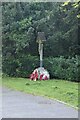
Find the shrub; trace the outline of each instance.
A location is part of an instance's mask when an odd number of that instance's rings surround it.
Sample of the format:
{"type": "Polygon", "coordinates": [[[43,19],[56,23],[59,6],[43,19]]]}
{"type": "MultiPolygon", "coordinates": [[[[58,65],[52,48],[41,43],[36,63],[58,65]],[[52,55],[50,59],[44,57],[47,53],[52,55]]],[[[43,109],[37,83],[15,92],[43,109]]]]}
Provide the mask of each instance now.
{"type": "MultiPolygon", "coordinates": [[[[45,68],[49,71],[50,75],[51,78],[55,78],[68,80],[73,81],[79,81],[80,77],[80,57],[76,57],[78,56],[72,58],[68,58],[66,59],[65,57],[61,56],[62,57],[57,57],[53,58],[53,57],[44,58],[43,65],[44,63],[44,68],[45,68]]],[[[22,55],[24,56],[20,56],[15,59],[16,58],[10,57],[6,59],[3,59],[3,72],[8,75],[10,76],[21,77],[29,77],[32,72],[35,68],[39,67],[39,58],[36,56],[26,55],[22,55]]]]}
{"type": "Polygon", "coordinates": [[[80,58],[78,57],[77,59],[77,55],[75,58],[69,58],[67,59],[61,56],[61,57],[52,58],[48,58],[44,60],[44,67],[46,67],[50,73],[51,77],[52,78],[56,78],[68,80],[73,81],[79,81],[80,77],[79,73],[80,71],[80,58]]]}
{"type": "Polygon", "coordinates": [[[3,65],[2,70],[4,73],[10,75],[8,76],[22,77],[29,77],[29,76],[34,69],[39,66],[38,63],[39,65],[39,61],[37,57],[36,56],[24,55],[22,56],[20,56],[15,59],[16,58],[10,57],[4,60],[3,58],[3,65]]]}
{"type": "Polygon", "coordinates": [[[33,72],[33,70],[39,66],[39,61],[37,57],[35,56],[27,55],[29,56],[25,56],[19,59],[18,63],[18,67],[16,69],[16,75],[19,77],[29,77],[32,72],[33,72]]]}

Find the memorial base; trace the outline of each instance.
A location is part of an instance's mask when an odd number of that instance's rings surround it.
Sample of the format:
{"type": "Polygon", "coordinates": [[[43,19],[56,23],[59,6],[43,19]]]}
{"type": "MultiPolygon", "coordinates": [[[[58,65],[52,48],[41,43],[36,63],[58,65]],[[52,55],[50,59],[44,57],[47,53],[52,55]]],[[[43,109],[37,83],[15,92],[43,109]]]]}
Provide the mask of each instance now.
{"type": "Polygon", "coordinates": [[[43,68],[45,67],[38,67],[40,68],[36,68],[32,73],[30,76],[30,79],[35,81],[38,80],[46,80],[50,79],[50,77],[49,72],[45,69],[43,68]]]}

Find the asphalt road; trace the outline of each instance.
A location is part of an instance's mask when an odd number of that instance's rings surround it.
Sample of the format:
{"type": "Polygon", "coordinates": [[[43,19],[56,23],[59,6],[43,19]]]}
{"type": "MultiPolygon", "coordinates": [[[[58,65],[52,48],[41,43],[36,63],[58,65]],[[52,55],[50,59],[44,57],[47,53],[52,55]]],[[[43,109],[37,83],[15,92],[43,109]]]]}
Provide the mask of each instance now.
{"type": "Polygon", "coordinates": [[[0,85],[0,120],[1,120],[2,116],[2,87],[0,85]]]}
{"type": "Polygon", "coordinates": [[[48,99],[44,97],[36,96],[30,94],[26,94],[18,91],[14,91],[10,89],[4,88],[3,87],[2,94],[3,92],[2,97],[2,112],[3,110],[2,114],[3,118],[78,118],[78,111],[73,108],[66,105],[62,103],[58,102],[57,101],[48,99]]]}

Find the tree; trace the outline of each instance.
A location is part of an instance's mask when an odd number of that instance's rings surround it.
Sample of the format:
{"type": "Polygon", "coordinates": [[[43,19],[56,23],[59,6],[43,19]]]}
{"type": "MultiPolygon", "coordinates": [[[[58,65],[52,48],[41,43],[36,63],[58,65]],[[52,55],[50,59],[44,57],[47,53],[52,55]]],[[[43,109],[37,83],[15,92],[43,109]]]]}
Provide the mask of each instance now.
{"type": "MultiPolygon", "coordinates": [[[[80,50],[80,46],[78,43],[78,35],[77,37],[78,32],[78,28],[79,24],[78,20],[80,19],[79,10],[79,2],[73,3],[67,2],[63,3],[59,3],[55,2],[56,3],[50,2],[35,2],[31,3],[17,2],[9,3],[2,3],[2,16],[3,14],[2,20],[3,28],[2,32],[3,36],[3,44],[2,42],[3,48],[3,70],[7,73],[5,69],[5,66],[8,71],[8,65],[13,66],[11,65],[15,63],[15,66],[13,70],[16,72],[17,66],[18,68],[18,63],[20,63],[20,58],[26,56],[38,56],[38,52],[37,48],[38,46],[36,42],[37,34],[39,32],[44,32],[46,37],[47,41],[44,45],[44,51],[45,57],[55,57],[62,56],[66,57],[70,56],[72,57],[78,55],[80,55],[78,51],[80,50]],[[12,61],[12,64],[10,64],[9,65],[10,61],[12,61]]],[[[9,68],[12,69],[12,68],[13,67],[9,68]]]]}

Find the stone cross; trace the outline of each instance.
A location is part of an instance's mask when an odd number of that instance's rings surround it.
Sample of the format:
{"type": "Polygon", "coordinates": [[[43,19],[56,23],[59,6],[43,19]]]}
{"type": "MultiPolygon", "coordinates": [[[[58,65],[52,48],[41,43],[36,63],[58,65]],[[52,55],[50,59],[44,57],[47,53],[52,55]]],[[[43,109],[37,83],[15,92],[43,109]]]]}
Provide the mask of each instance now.
{"type": "Polygon", "coordinates": [[[44,32],[38,32],[37,41],[36,41],[39,45],[39,49],[40,61],[40,67],[43,67],[43,42],[46,41],[44,34],[44,32]]]}

